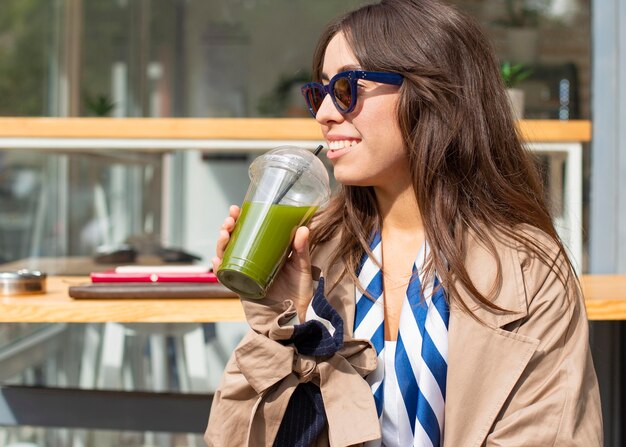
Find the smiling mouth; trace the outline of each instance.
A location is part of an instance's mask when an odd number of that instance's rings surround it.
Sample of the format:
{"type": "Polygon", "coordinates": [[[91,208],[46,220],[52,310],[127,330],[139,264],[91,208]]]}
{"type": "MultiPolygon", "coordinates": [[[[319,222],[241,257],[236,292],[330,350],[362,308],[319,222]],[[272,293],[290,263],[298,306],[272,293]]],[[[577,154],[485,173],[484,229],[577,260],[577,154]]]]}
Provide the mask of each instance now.
{"type": "Polygon", "coordinates": [[[359,141],[353,140],[334,140],[336,141],[331,141],[328,143],[330,151],[331,150],[338,150],[352,147],[359,143],[359,141]]]}

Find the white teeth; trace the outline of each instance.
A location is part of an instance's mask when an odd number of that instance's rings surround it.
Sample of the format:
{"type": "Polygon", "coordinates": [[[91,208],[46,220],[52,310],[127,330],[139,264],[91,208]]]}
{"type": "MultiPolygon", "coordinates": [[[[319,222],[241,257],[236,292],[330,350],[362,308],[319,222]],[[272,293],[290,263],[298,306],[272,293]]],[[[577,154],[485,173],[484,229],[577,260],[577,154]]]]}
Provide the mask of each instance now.
{"type": "Polygon", "coordinates": [[[332,150],[336,150],[354,146],[354,145],[358,144],[358,141],[352,140],[335,140],[329,142],[329,148],[332,150]]]}

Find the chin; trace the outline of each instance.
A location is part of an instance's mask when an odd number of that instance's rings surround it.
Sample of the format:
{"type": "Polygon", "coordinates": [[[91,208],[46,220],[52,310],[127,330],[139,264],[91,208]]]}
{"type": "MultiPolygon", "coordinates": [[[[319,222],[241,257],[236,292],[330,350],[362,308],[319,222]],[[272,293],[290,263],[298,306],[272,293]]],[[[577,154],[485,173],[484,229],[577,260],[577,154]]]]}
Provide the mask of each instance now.
{"type": "Polygon", "coordinates": [[[351,176],[343,175],[344,176],[335,174],[335,178],[337,182],[345,186],[357,186],[362,187],[373,186],[371,181],[367,181],[370,179],[365,179],[361,177],[355,175],[351,176]]]}
{"type": "Polygon", "coordinates": [[[373,186],[377,184],[377,179],[380,173],[378,172],[373,173],[378,175],[371,175],[371,172],[367,172],[367,168],[365,168],[360,164],[338,163],[334,165],[333,174],[336,181],[341,184],[347,186],[358,186],[362,187],[373,186]]]}

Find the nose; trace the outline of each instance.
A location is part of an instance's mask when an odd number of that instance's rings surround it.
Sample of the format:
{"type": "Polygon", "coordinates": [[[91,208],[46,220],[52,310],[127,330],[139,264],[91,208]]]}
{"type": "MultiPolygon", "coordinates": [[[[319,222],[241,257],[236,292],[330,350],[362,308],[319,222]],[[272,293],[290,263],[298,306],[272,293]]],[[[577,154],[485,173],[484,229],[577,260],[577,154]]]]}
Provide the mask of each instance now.
{"type": "Polygon", "coordinates": [[[326,125],[331,122],[341,122],[344,120],[344,116],[339,112],[335,106],[332,101],[331,95],[327,94],[324,98],[319,108],[315,117],[319,124],[326,125]]]}

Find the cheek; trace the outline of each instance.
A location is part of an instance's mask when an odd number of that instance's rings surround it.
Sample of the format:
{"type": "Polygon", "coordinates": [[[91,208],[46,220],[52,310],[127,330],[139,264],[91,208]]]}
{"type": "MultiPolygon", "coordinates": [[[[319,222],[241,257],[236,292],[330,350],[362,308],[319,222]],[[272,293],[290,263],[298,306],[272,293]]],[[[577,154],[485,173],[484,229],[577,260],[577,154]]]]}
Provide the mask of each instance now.
{"type": "MultiPolygon", "coordinates": [[[[362,134],[365,138],[369,147],[372,143],[377,146],[382,146],[386,148],[385,152],[395,157],[401,154],[404,156],[403,140],[397,118],[396,101],[378,101],[378,105],[373,101],[362,108],[353,123],[359,128],[363,129],[362,134]]],[[[370,149],[376,149],[375,147],[370,149]]]]}

